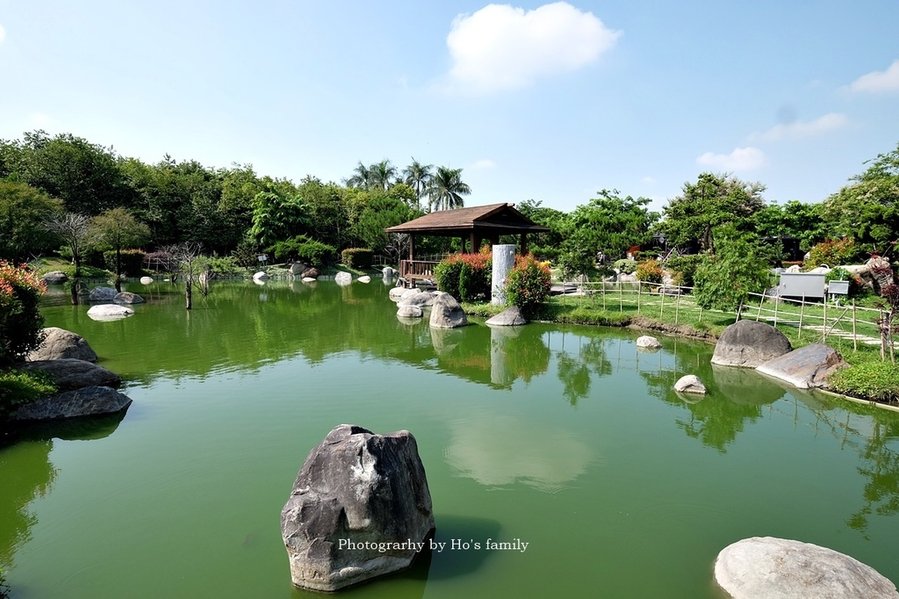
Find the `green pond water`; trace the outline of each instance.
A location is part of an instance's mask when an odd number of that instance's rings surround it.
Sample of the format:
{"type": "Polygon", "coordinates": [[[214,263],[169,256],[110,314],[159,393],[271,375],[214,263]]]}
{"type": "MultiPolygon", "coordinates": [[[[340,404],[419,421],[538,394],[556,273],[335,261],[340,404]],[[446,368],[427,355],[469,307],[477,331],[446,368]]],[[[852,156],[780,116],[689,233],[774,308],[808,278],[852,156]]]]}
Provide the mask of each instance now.
{"type": "Polygon", "coordinates": [[[899,581],[899,415],[819,395],[789,390],[752,372],[710,367],[711,346],[665,337],[659,353],[638,352],[632,331],[534,324],[512,330],[492,330],[480,323],[456,331],[431,331],[426,323],[400,323],[380,281],[368,285],[220,283],[187,314],[178,288],[165,283],[131,287],[149,299],[129,320],[96,323],[58,291],[46,298],[46,323],[85,335],[106,367],[122,375],[133,404],[123,417],[25,431],[23,438],[0,449],[0,559],[15,598],[166,597],[322,597],[292,588],[278,517],[305,455],[338,423],[354,423],[382,433],[407,428],[416,436],[433,498],[438,542],[448,542],[446,551],[421,556],[414,569],[342,592],[344,597],[719,597],[711,576],[717,551],[742,537],[769,535],[803,540],[843,551],[899,581]],[[685,373],[699,374],[711,391],[704,399],[684,401],[669,389],[685,373]],[[486,539],[528,542],[525,552],[484,550],[486,539]],[[449,548],[452,539],[472,543],[470,550],[449,548]]]}

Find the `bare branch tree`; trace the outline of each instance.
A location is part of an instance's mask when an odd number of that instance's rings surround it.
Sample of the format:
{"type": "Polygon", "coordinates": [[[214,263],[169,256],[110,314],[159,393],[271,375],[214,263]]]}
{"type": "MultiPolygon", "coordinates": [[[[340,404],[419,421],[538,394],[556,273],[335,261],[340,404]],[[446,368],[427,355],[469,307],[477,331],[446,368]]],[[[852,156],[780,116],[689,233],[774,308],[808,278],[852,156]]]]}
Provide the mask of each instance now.
{"type": "Polygon", "coordinates": [[[90,235],[90,218],[82,214],[68,212],[62,215],[52,217],[45,224],[47,229],[58,236],[63,243],[70,251],[75,268],[75,272],[71,286],[71,303],[78,306],[82,256],[89,243],[90,235]]]}
{"type": "Polygon", "coordinates": [[[166,247],[162,250],[173,257],[178,272],[182,275],[185,285],[185,309],[192,310],[192,291],[194,282],[199,281],[201,285],[207,287],[202,291],[205,296],[208,292],[208,274],[202,276],[201,261],[201,251],[202,247],[200,243],[188,241],[166,247]]]}

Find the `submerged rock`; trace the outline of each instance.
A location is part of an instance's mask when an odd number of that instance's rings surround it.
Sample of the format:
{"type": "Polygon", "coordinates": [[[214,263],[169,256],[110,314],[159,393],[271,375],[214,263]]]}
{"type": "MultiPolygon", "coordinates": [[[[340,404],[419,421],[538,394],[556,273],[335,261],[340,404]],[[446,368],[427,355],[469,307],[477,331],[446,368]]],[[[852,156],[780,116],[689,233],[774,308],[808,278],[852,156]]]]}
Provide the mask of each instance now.
{"type": "Polygon", "coordinates": [[[105,287],[94,287],[89,294],[89,300],[93,302],[106,301],[113,301],[118,292],[115,288],[105,287]]]}
{"type": "Polygon", "coordinates": [[[492,317],[484,323],[491,326],[518,326],[526,324],[528,322],[521,313],[520,308],[513,305],[492,317]]]}
{"type": "Polygon", "coordinates": [[[429,324],[435,328],[454,328],[468,325],[467,317],[460,305],[452,296],[444,292],[436,292],[434,295],[429,324]]]}
{"type": "Polygon", "coordinates": [[[718,365],[754,368],[767,361],[790,352],[792,348],[788,339],[774,327],[765,323],[748,320],[741,320],[726,327],[722,333],[716,345],[711,362],[718,365]]]}
{"type": "Polygon", "coordinates": [[[27,362],[21,366],[24,370],[45,372],[54,382],[59,390],[69,390],[92,386],[120,387],[121,381],[120,376],[102,367],[84,360],[67,358],[63,359],[44,360],[27,362]]]}
{"type": "Polygon", "coordinates": [[[388,291],[388,296],[391,301],[398,302],[400,301],[403,295],[406,291],[408,290],[402,287],[393,287],[388,291]]]}
{"type": "Polygon", "coordinates": [[[636,343],[637,348],[654,350],[662,347],[658,339],[652,336],[644,335],[637,338],[636,343]]]}
{"type": "Polygon", "coordinates": [[[678,380],[674,385],[674,390],[681,393],[704,394],[706,393],[706,388],[704,385],[696,375],[685,375],[678,380]]]}
{"type": "Polygon", "coordinates": [[[357,278],[357,280],[361,283],[370,283],[372,278],[368,275],[362,275],[357,278]]]}
{"type": "Polygon", "coordinates": [[[397,312],[397,316],[401,318],[421,318],[423,315],[423,311],[421,307],[416,305],[408,304],[399,304],[397,312]]]}
{"type": "Polygon", "coordinates": [[[335,427],[305,460],[281,514],[282,537],[288,554],[293,584],[297,587],[320,591],[332,591],[408,567],[435,528],[430,493],[415,439],[407,430],[381,436],[358,426],[344,424],[335,427]]]}
{"type": "Polygon", "coordinates": [[[118,304],[133,304],[144,303],[144,298],[137,294],[129,292],[120,292],[114,297],[113,301],[118,304]]]}
{"type": "Polygon", "coordinates": [[[92,306],[87,313],[91,319],[100,321],[117,320],[134,315],[134,310],[122,305],[106,304],[92,306]]]}
{"type": "Polygon", "coordinates": [[[84,338],[70,331],[56,327],[43,328],[44,338],[40,345],[26,356],[27,361],[51,360],[69,358],[83,360],[89,362],[97,362],[97,355],[84,338]]]}
{"type": "Polygon", "coordinates": [[[798,349],[768,361],[758,367],[757,371],[789,383],[798,388],[813,388],[826,386],[827,380],[831,373],[847,364],[842,357],[831,347],[821,344],[812,344],[798,349]]]}
{"type": "Polygon", "coordinates": [[[127,408],[133,402],[130,398],[112,388],[105,386],[90,386],[52,395],[37,400],[20,407],[10,415],[11,420],[24,421],[47,420],[116,413],[127,408]]]}
{"type": "Polygon", "coordinates": [[[847,555],[813,544],[792,540],[769,537],[753,537],[736,542],[723,549],[716,558],[714,569],[715,581],[734,599],[778,598],[853,599],[892,599],[899,598],[895,585],[872,568],[847,555]]]}

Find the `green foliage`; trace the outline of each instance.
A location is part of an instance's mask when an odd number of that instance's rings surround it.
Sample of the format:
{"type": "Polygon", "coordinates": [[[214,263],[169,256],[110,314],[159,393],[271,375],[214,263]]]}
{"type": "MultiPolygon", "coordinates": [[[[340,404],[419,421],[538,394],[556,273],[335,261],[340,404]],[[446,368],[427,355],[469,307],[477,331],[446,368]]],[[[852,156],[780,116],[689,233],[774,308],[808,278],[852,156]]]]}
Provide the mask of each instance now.
{"type": "Polygon", "coordinates": [[[736,310],[746,299],[749,292],[761,293],[768,287],[770,275],[764,253],[750,237],[740,234],[732,228],[722,227],[717,233],[719,240],[716,254],[704,256],[702,262],[696,270],[694,294],[697,304],[706,309],[736,310]]]}
{"type": "Polygon", "coordinates": [[[568,274],[585,275],[594,271],[598,258],[602,255],[609,259],[623,257],[630,246],[647,244],[651,239],[650,228],[658,218],[657,214],[646,210],[650,200],[645,198],[620,197],[618,190],[601,190],[597,198],[592,198],[588,204],[578,206],[565,222],[565,237],[559,259],[560,264],[568,274]]]}
{"type": "Polygon", "coordinates": [[[695,284],[695,274],[697,269],[702,262],[704,256],[697,254],[692,255],[682,255],[669,258],[666,263],[667,268],[673,273],[673,278],[676,284],[691,287],[695,284]]]}
{"type": "Polygon", "coordinates": [[[474,254],[455,254],[448,257],[439,263],[435,269],[435,278],[439,289],[448,293],[461,301],[471,302],[481,298],[490,298],[492,266],[490,250],[474,254]]]}
{"type": "Polygon", "coordinates": [[[539,259],[550,260],[554,262],[558,261],[562,252],[562,244],[566,234],[568,215],[558,210],[542,206],[542,202],[531,199],[521,203],[516,207],[522,214],[536,223],[549,228],[549,232],[541,233],[533,240],[530,246],[531,253],[539,259]]]}
{"type": "Polygon", "coordinates": [[[830,270],[825,276],[825,282],[836,281],[844,281],[851,280],[852,276],[850,272],[842,268],[838,267],[830,270]]]}
{"type": "Polygon", "coordinates": [[[752,225],[756,232],[762,239],[771,241],[778,240],[795,239],[799,241],[799,248],[803,251],[807,251],[816,243],[826,237],[826,226],[822,217],[822,204],[807,204],[793,200],[783,205],[773,204],[761,208],[752,215],[752,225]]]}
{"type": "MultiPolygon", "coordinates": [[[[0,370],[0,422],[10,413],[20,406],[57,391],[55,384],[51,378],[46,373],[38,371],[31,372],[22,370],[8,369],[10,370],[0,370]]],[[[0,585],[2,585],[2,579],[0,579],[0,585]]]]}
{"type": "Polygon", "coordinates": [[[667,238],[670,245],[681,247],[697,244],[702,251],[712,251],[715,247],[713,229],[728,222],[738,230],[746,231],[752,228],[751,217],[765,205],[761,195],[765,187],[758,183],[748,183],[731,176],[714,175],[710,173],[701,173],[695,183],[685,183],[682,194],[670,201],[663,211],[664,217],[658,228],[667,238]]]}
{"type": "Polygon", "coordinates": [[[623,258],[615,261],[613,266],[616,271],[623,274],[631,274],[635,272],[637,268],[637,263],[634,259],[623,258]]]}
{"type": "Polygon", "coordinates": [[[253,201],[252,225],[249,231],[250,236],[262,246],[270,246],[280,241],[294,237],[307,231],[307,207],[300,196],[296,194],[287,195],[272,187],[267,190],[257,193],[253,201]]]}
{"type": "Polygon", "coordinates": [[[385,229],[413,219],[421,215],[419,211],[410,207],[409,202],[415,203],[411,188],[404,184],[392,186],[389,191],[360,191],[355,193],[350,206],[352,223],[351,230],[352,236],[364,246],[378,253],[384,253],[389,243],[389,237],[385,229]]]}
{"type": "Polygon", "coordinates": [[[885,253],[896,240],[896,233],[899,229],[899,143],[891,153],[878,155],[865,172],[852,178],[851,183],[832,195],[824,202],[823,213],[832,233],[839,237],[853,237],[865,250],[881,253],[885,253]]]}
{"type": "Polygon", "coordinates": [[[515,266],[508,275],[505,289],[509,303],[516,305],[526,316],[532,316],[546,300],[549,296],[551,281],[550,271],[547,265],[538,262],[532,255],[517,257],[515,266]]]}
{"type": "Polygon", "coordinates": [[[443,260],[435,267],[434,272],[435,282],[439,290],[446,292],[455,298],[460,297],[459,292],[459,279],[463,263],[452,256],[443,260]]]}
{"type": "Polygon", "coordinates": [[[804,264],[806,268],[813,268],[822,265],[826,265],[832,267],[843,264],[849,264],[859,257],[859,248],[852,238],[845,238],[837,240],[826,240],[815,245],[809,251],[809,257],[804,264]]]}
{"type": "Polygon", "coordinates": [[[201,272],[205,270],[209,270],[217,276],[227,277],[237,275],[241,273],[241,266],[233,256],[200,256],[197,261],[197,270],[201,272]]]}
{"type": "Polygon", "coordinates": [[[464,207],[464,200],[462,196],[470,194],[471,190],[467,183],[463,182],[461,177],[462,169],[454,169],[441,166],[436,171],[430,182],[427,193],[432,210],[446,210],[464,207]]]}
{"type": "Polygon", "coordinates": [[[276,243],[268,249],[278,261],[286,261],[297,260],[318,267],[327,265],[333,262],[336,252],[334,247],[312,239],[305,235],[299,235],[276,243]]]}
{"type": "Polygon", "coordinates": [[[20,182],[0,180],[0,259],[22,261],[56,247],[57,241],[55,235],[48,230],[46,225],[49,220],[62,212],[62,202],[52,198],[40,190],[20,182]]]}
{"type": "Polygon", "coordinates": [[[653,283],[661,283],[664,275],[662,266],[656,259],[650,259],[638,263],[635,270],[635,276],[639,281],[653,283]]]}
{"type": "Polygon", "coordinates": [[[43,320],[38,308],[39,297],[47,287],[26,267],[15,267],[0,260],[0,367],[10,365],[23,358],[30,351],[38,346],[41,340],[41,331],[43,320]]]}
{"type": "MultiPolygon", "coordinates": [[[[142,250],[136,249],[126,249],[121,251],[119,256],[122,276],[139,276],[143,270],[143,264],[146,254],[142,250]]],[[[116,266],[117,255],[115,251],[107,251],[103,253],[104,262],[109,270],[115,272],[116,266]]]]}
{"type": "Polygon", "coordinates": [[[238,244],[232,252],[231,256],[238,265],[246,269],[251,269],[256,266],[258,259],[258,245],[251,239],[245,236],[238,244]]]}
{"type": "Polygon", "coordinates": [[[837,392],[852,396],[890,403],[899,402],[899,370],[892,363],[873,358],[858,364],[852,364],[833,373],[829,378],[828,383],[831,389],[837,392]]]}
{"type": "Polygon", "coordinates": [[[347,248],[341,251],[341,262],[351,268],[362,270],[371,268],[373,259],[373,250],[366,248],[347,248]]]}

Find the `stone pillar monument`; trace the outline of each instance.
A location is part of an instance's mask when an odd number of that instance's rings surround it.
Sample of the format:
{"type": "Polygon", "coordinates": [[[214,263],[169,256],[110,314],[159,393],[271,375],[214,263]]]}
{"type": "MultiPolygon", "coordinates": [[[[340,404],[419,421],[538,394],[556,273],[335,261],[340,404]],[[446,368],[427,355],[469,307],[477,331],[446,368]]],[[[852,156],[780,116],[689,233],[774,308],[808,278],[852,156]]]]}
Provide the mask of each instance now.
{"type": "Polygon", "coordinates": [[[505,286],[508,275],[515,263],[515,251],[516,247],[514,244],[492,245],[492,273],[491,296],[491,303],[497,305],[504,305],[506,302],[505,286]]]}

